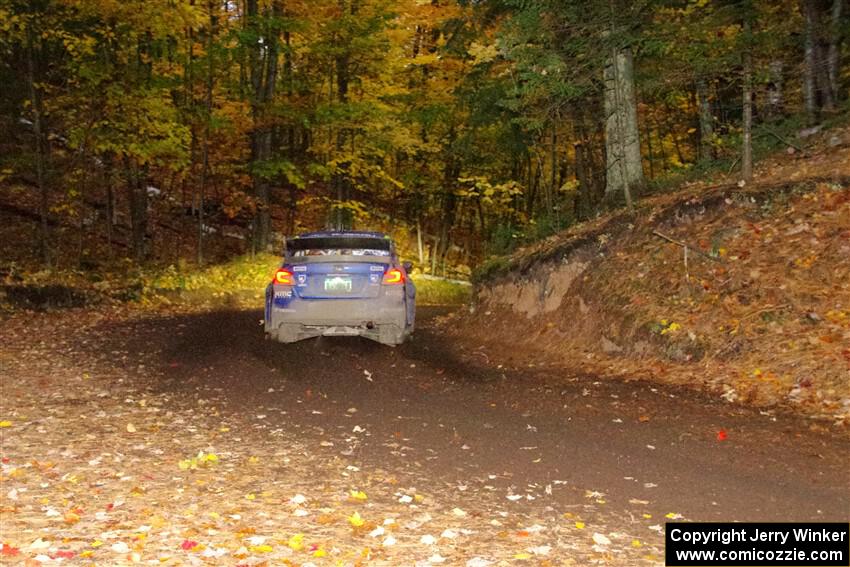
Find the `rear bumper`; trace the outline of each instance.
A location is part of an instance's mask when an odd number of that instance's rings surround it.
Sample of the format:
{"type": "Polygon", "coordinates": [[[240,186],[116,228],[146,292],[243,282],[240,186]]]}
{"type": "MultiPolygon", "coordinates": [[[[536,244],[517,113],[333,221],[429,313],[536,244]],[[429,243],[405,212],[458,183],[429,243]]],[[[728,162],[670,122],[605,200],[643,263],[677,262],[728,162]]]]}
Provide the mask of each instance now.
{"type": "Polygon", "coordinates": [[[296,323],[283,323],[269,332],[270,338],[282,343],[291,343],[306,339],[322,336],[360,336],[386,345],[393,346],[403,343],[406,335],[403,328],[393,324],[384,324],[368,326],[364,325],[315,325],[296,323]]]}
{"type": "Polygon", "coordinates": [[[266,314],[265,331],[270,337],[280,342],[288,343],[319,336],[361,336],[389,345],[402,344],[406,334],[406,320],[403,296],[399,293],[397,298],[394,294],[387,294],[381,297],[372,299],[305,299],[294,297],[286,301],[277,301],[270,298],[266,314]]]}

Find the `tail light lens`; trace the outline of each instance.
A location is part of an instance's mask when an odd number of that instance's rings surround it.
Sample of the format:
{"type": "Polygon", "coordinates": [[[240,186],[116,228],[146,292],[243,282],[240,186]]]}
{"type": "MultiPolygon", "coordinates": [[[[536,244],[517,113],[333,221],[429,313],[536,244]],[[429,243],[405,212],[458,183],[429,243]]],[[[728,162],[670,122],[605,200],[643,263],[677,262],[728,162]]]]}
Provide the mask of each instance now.
{"type": "Polygon", "coordinates": [[[288,270],[283,268],[279,268],[274,274],[273,283],[281,285],[294,285],[293,274],[288,270]]]}
{"type": "Polygon", "coordinates": [[[396,268],[391,268],[385,272],[383,279],[383,284],[387,285],[402,284],[404,281],[404,273],[400,270],[396,268]]]}

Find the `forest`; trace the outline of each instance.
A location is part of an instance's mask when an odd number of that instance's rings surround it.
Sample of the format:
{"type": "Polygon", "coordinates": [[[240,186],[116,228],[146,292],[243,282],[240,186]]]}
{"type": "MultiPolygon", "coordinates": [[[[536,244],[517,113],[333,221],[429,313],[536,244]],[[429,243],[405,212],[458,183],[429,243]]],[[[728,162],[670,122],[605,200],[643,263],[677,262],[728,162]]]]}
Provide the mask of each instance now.
{"type": "Polygon", "coordinates": [[[613,207],[637,207],[642,196],[719,172],[739,172],[742,184],[752,179],[753,155],[779,145],[795,150],[788,133],[818,127],[846,109],[848,95],[847,44],[850,16],[846,0],[311,0],[1,0],[0,5],[0,209],[30,222],[14,244],[6,231],[8,260],[28,266],[92,269],[121,260],[143,265],[183,262],[211,263],[236,255],[279,250],[286,235],[324,227],[378,229],[392,233],[423,272],[462,276],[488,255],[504,254],[613,207]]]}

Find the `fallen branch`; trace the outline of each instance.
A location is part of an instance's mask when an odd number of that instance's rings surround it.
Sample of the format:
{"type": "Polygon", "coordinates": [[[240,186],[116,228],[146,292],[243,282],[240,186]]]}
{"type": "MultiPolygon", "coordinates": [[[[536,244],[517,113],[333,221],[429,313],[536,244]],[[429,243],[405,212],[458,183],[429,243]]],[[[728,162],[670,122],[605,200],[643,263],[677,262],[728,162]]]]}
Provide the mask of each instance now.
{"type": "Polygon", "coordinates": [[[716,262],[723,263],[721,259],[710,255],[695,247],[684,242],[675,239],[657,231],[653,231],[653,234],[667,241],[682,247],[687,250],[690,250],[706,258],[716,262]]]}
{"type": "Polygon", "coordinates": [[[765,307],[748,313],[742,316],[739,321],[740,322],[762,313],[781,310],[792,306],[788,303],[777,305],[769,305],[765,307]]]}
{"type": "Polygon", "coordinates": [[[791,147],[800,152],[803,152],[803,149],[799,146],[787,140],[769,128],[763,127],[764,132],[774,137],[779,141],[784,144],[791,147]]]}
{"type": "Polygon", "coordinates": [[[738,163],[740,161],[740,157],[736,157],[734,161],[732,163],[727,172],[727,175],[730,175],[735,167],[738,163]]]}
{"type": "Polygon", "coordinates": [[[767,312],[777,311],[783,309],[791,307],[792,306],[788,303],[777,305],[769,305],[763,308],[758,309],[750,312],[742,316],[737,322],[734,332],[734,335],[738,333],[741,327],[741,325],[745,320],[760,314],[767,312]]]}

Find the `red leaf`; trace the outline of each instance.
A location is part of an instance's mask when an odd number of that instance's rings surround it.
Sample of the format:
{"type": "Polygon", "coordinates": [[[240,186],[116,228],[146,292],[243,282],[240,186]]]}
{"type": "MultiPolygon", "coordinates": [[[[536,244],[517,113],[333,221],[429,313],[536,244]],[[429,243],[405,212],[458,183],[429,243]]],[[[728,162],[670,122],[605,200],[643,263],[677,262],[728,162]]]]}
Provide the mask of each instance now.
{"type": "Polygon", "coordinates": [[[181,545],[182,550],[190,550],[197,546],[198,542],[190,540],[184,540],[181,545]]]}
{"type": "Polygon", "coordinates": [[[50,556],[55,559],[57,558],[70,559],[74,557],[75,553],[69,550],[59,550],[50,556]]]}
{"type": "Polygon", "coordinates": [[[723,441],[727,439],[728,437],[727,433],[725,429],[721,429],[717,432],[717,436],[716,436],[718,441],[723,441]]]}
{"type": "Polygon", "coordinates": [[[20,549],[5,543],[0,544],[0,556],[14,556],[19,555],[20,549]]]}

